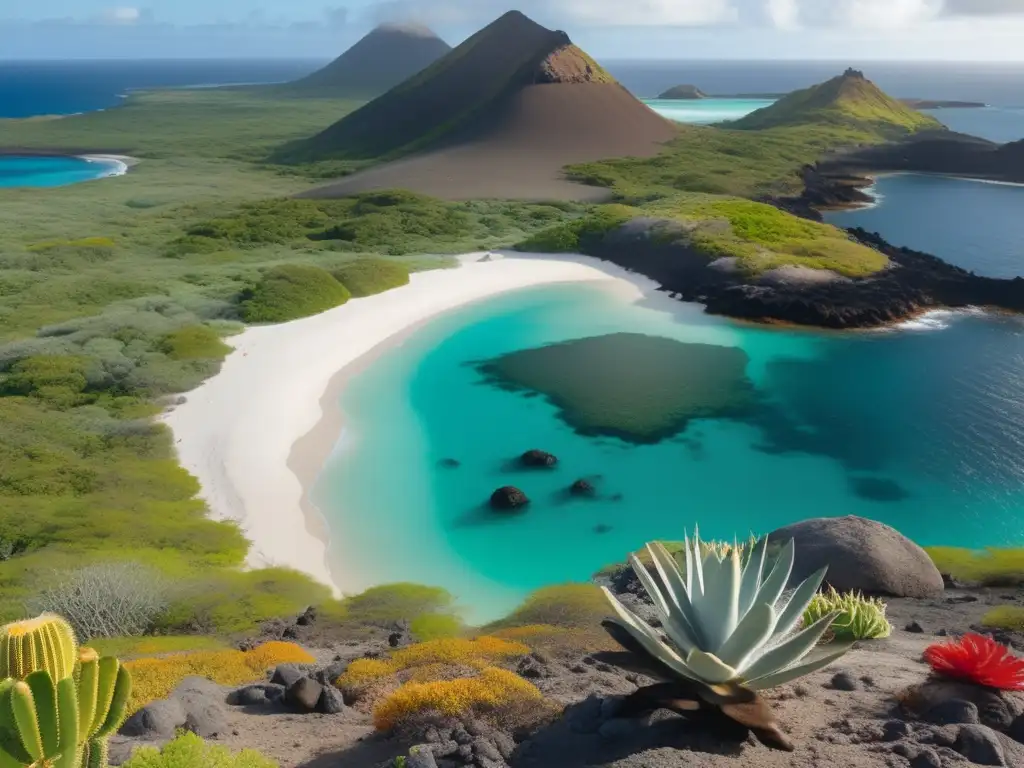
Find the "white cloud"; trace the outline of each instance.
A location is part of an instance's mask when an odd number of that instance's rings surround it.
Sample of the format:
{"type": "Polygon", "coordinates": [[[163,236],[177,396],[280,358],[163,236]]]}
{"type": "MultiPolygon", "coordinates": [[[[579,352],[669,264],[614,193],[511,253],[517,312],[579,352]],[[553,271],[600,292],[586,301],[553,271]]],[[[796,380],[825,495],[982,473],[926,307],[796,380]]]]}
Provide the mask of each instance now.
{"type": "Polygon", "coordinates": [[[695,26],[736,22],[739,12],[731,0],[564,0],[565,13],[575,21],[584,24],[615,26],[695,26]]]}
{"type": "Polygon", "coordinates": [[[769,19],[774,26],[781,29],[792,29],[800,27],[800,5],[799,0],[766,0],[766,10],[769,19]]]}
{"type": "MultiPolygon", "coordinates": [[[[738,0],[519,0],[515,7],[545,26],[573,27],[571,25],[648,27],[667,26],[699,26],[736,22],[739,17],[738,0]]],[[[496,19],[509,9],[509,0],[384,0],[371,7],[370,14],[374,21],[415,21],[430,25],[463,24],[483,25],[496,19]]]]}
{"type": "Polygon", "coordinates": [[[138,8],[134,7],[118,7],[107,9],[102,16],[103,21],[112,24],[132,25],[137,23],[142,19],[143,15],[142,11],[138,8]]]}

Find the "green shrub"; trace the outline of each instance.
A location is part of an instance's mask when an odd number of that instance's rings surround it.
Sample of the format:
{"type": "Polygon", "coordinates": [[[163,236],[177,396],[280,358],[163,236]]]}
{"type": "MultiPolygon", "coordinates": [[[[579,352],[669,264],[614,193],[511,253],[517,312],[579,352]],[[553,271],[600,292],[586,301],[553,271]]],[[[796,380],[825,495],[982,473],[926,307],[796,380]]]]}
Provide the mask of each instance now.
{"type": "Polygon", "coordinates": [[[178,596],[160,622],[158,628],[161,632],[182,633],[201,631],[207,634],[225,634],[250,631],[260,623],[275,618],[296,616],[309,606],[326,602],[330,596],[330,590],[303,573],[285,568],[268,568],[254,571],[222,571],[181,584],[178,596]]]}
{"type": "Polygon", "coordinates": [[[589,248],[599,244],[603,237],[632,219],[642,214],[641,210],[625,205],[612,204],[597,207],[592,214],[539,232],[516,245],[519,251],[555,253],[564,252],[587,252],[589,248]]]}
{"type": "Polygon", "coordinates": [[[459,635],[463,629],[463,625],[459,618],[451,614],[423,614],[414,618],[410,624],[410,630],[417,641],[423,642],[440,638],[454,637],[459,635]]]}
{"type": "Polygon", "coordinates": [[[611,610],[604,595],[598,587],[591,584],[574,583],[541,588],[529,595],[524,602],[507,617],[491,625],[487,629],[539,625],[569,628],[591,628],[599,626],[602,620],[608,617],[611,610]]]}
{"type": "Polygon", "coordinates": [[[345,303],[350,297],[349,291],[324,269],[314,266],[293,264],[275,267],[266,272],[257,284],[242,293],[241,302],[243,318],[250,323],[270,322],[283,322],[317,314],[345,303]]]}
{"type": "Polygon", "coordinates": [[[981,623],[985,628],[1003,629],[1020,632],[1024,632],[1024,608],[1017,606],[998,606],[991,609],[983,616],[981,623]]]}
{"type": "Polygon", "coordinates": [[[364,297],[380,293],[409,283],[409,271],[403,265],[391,260],[376,258],[363,258],[344,265],[332,271],[333,276],[348,289],[353,297],[364,297]]]}
{"type": "Polygon", "coordinates": [[[57,407],[66,408],[82,403],[86,399],[83,394],[88,384],[87,372],[88,364],[84,358],[69,356],[37,356],[26,358],[15,363],[0,385],[0,390],[3,394],[29,396],[37,398],[57,407]]]}
{"type": "Polygon", "coordinates": [[[224,746],[208,744],[193,733],[184,733],[166,745],[160,750],[148,747],[141,748],[124,764],[124,768],[278,768],[278,764],[254,750],[247,750],[237,753],[232,753],[224,746]]]}
{"type": "Polygon", "coordinates": [[[185,327],[172,332],[162,338],[159,345],[160,351],[173,360],[221,360],[230,352],[231,348],[223,342],[215,330],[205,325],[194,325],[185,327]]]}
{"type": "Polygon", "coordinates": [[[115,656],[124,661],[143,656],[159,656],[164,654],[216,650],[222,650],[228,647],[220,638],[201,635],[158,635],[143,637],[121,637],[97,638],[89,640],[89,646],[93,648],[102,656],[115,656]]]}
{"type": "Polygon", "coordinates": [[[990,586],[1016,586],[1024,584],[1024,548],[991,548],[980,551],[951,547],[926,547],[925,550],[931,558],[940,572],[961,581],[990,586]]]}
{"type": "Polygon", "coordinates": [[[808,606],[803,617],[804,624],[809,625],[835,611],[840,612],[831,627],[837,639],[848,640],[881,639],[890,636],[892,628],[885,615],[886,605],[878,598],[866,598],[859,593],[840,594],[833,587],[826,592],[816,594],[808,606]]]}
{"type": "Polygon", "coordinates": [[[343,598],[333,611],[334,616],[343,620],[357,623],[386,625],[399,620],[415,621],[420,616],[454,615],[454,598],[446,589],[410,583],[397,583],[373,587],[358,595],[343,598]]]}

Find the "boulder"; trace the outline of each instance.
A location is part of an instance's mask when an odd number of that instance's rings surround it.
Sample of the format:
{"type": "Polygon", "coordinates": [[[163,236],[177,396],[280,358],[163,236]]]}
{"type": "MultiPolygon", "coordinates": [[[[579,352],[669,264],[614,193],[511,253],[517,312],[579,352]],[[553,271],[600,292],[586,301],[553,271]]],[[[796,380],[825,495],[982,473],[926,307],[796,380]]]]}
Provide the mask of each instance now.
{"type": "Polygon", "coordinates": [[[534,449],[526,452],[521,455],[519,461],[522,466],[529,468],[534,468],[549,469],[555,467],[558,462],[557,457],[552,454],[534,449]]]}
{"type": "Polygon", "coordinates": [[[345,711],[346,705],[341,691],[336,688],[332,685],[322,687],[322,692],[317,704],[316,711],[327,715],[339,714],[345,711]]]}
{"type": "Polygon", "coordinates": [[[272,684],[256,684],[242,687],[230,693],[227,699],[228,704],[234,706],[262,706],[282,700],[285,690],[283,686],[272,684]]]}
{"type": "Polygon", "coordinates": [[[303,677],[287,688],[285,695],[285,703],[292,709],[301,713],[311,713],[317,710],[319,702],[324,690],[323,686],[310,678],[303,677]]]}
{"type": "Polygon", "coordinates": [[[191,677],[185,679],[174,691],[169,698],[180,702],[186,714],[184,728],[204,739],[217,736],[227,731],[227,716],[225,707],[226,695],[220,686],[204,678],[191,677]]]}
{"type": "Polygon", "coordinates": [[[942,594],[944,587],[942,576],[924,550],[894,529],[879,522],[853,516],[836,518],[815,518],[781,528],[768,535],[769,541],[783,544],[790,539],[795,539],[795,561],[790,583],[793,586],[827,565],[826,582],[842,592],[858,590],[868,594],[916,598],[931,598],[942,594]]]}
{"type": "Polygon", "coordinates": [[[153,741],[173,739],[179,729],[185,726],[187,715],[182,703],[175,699],[168,699],[155,701],[143,707],[136,712],[124,723],[119,732],[123,735],[138,739],[153,741]]]}
{"type": "Polygon", "coordinates": [[[512,486],[507,486],[498,489],[490,496],[490,504],[491,508],[499,511],[517,511],[528,505],[530,501],[526,494],[521,490],[512,486]]]}
{"type": "Polygon", "coordinates": [[[271,678],[271,683],[284,686],[286,689],[304,677],[304,673],[295,666],[291,664],[282,664],[275,668],[274,672],[271,678]]]}

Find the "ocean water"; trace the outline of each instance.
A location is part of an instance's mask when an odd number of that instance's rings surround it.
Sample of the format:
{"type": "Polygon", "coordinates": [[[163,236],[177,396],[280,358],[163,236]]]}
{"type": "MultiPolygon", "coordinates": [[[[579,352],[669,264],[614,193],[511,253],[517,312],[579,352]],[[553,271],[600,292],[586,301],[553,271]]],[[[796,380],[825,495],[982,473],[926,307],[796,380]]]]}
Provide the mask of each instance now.
{"type": "Polygon", "coordinates": [[[683,123],[700,124],[709,124],[729,120],[736,120],[756,110],[770,105],[775,101],[760,99],[712,99],[697,100],[671,100],[645,99],[644,103],[663,116],[671,120],[683,123]]]}
{"type": "Polygon", "coordinates": [[[453,312],[429,323],[355,377],[342,396],[345,430],[312,493],[334,531],[331,552],[354,589],[375,583],[407,580],[444,586],[457,595],[475,620],[497,617],[538,586],[582,579],[653,538],[677,538],[697,524],[705,537],[741,537],[809,517],[856,514],[888,522],[923,544],[974,546],[1024,544],[1024,319],[941,313],[894,331],[848,334],[758,328],[704,315],[699,306],[658,297],[636,304],[593,284],[526,289],[453,312]],[[750,357],[747,372],[758,391],[759,407],[743,421],[711,419],[692,422],[682,434],[657,444],[641,446],[575,434],[546,400],[505,391],[486,384],[471,363],[518,349],[620,331],[646,333],[687,341],[739,347],[750,357]],[[526,514],[501,518],[484,506],[492,490],[508,483],[522,488],[533,500],[526,514]],[[508,461],[531,447],[553,452],[562,459],[556,471],[536,473],[509,469],[508,461]],[[565,490],[576,478],[596,476],[602,500],[566,500],[565,490]],[[444,458],[461,462],[454,470],[439,465],[444,458]]]}
{"type": "Polygon", "coordinates": [[[0,118],[19,118],[40,115],[64,115],[115,107],[129,91],[157,88],[279,82],[286,82],[309,73],[325,62],[308,60],[273,60],[83,61],[0,61],[0,118]]]}
{"type": "Polygon", "coordinates": [[[951,263],[985,276],[1008,278],[1024,275],[1024,186],[992,183],[929,175],[901,174],[881,177],[871,190],[878,202],[870,208],[825,213],[826,221],[841,226],[857,226],[879,233],[893,244],[934,254],[951,263]]]}
{"type": "Polygon", "coordinates": [[[1012,142],[1024,139],[1024,107],[1005,107],[991,106],[986,108],[970,109],[950,109],[930,110],[926,111],[954,131],[980,137],[1000,143],[1012,142]]]}
{"type": "Polygon", "coordinates": [[[124,165],[116,161],[97,160],[89,161],[77,157],[23,156],[0,156],[0,188],[45,187],[56,187],[118,175],[124,172],[124,165]]]}

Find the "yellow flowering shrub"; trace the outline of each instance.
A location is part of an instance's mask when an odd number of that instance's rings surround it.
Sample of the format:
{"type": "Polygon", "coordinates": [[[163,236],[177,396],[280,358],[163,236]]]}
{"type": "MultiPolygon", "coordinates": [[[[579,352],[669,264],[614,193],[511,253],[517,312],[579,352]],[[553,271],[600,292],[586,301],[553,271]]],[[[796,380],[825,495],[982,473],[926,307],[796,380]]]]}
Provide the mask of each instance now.
{"type": "Polygon", "coordinates": [[[238,685],[260,680],[268,669],[282,663],[311,664],[316,660],[297,644],[283,642],[268,642],[248,652],[236,650],[206,651],[168,655],[163,657],[138,659],[124,663],[132,675],[133,686],[129,707],[129,715],[150,702],[167,697],[185,678],[194,676],[203,677],[222,685],[238,685]]]}
{"type": "Polygon", "coordinates": [[[350,689],[362,687],[403,671],[434,665],[451,665],[482,669],[499,662],[527,655],[530,651],[529,647],[521,643],[490,636],[482,636],[475,639],[455,638],[441,638],[413,645],[394,651],[385,659],[360,659],[352,662],[342,676],[336,681],[336,685],[344,689],[350,689]]]}
{"type": "Polygon", "coordinates": [[[483,716],[507,708],[514,708],[526,705],[542,705],[544,700],[540,691],[533,685],[510,671],[498,668],[490,667],[484,669],[477,677],[424,683],[410,682],[403,685],[378,704],[373,711],[374,723],[377,729],[383,731],[392,730],[402,719],[421,712],[434,711],[450,717],[472,714],[476,716],[483,716]]]}

